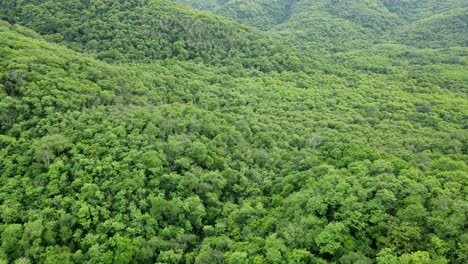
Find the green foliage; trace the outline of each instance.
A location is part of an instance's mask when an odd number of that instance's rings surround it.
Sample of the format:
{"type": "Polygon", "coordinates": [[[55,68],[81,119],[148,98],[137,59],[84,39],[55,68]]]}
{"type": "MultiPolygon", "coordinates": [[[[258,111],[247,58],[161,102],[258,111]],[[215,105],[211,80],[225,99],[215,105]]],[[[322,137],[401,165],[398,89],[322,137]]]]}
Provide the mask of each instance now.
{"type": "Polygon", "coordinates": [[[464,1],[456,0],[445,1],[427,0],[411,0],[407,1],[387,0],[354,1],[342,0],[292,0],[288,1],[262,0],[249,1],[245,0],[231,0],[214,3],[215,1],[172,0],[203,10],[209,10],[228,18],[265,30],[283,39],[289,44],[307,51],[318,52],[351,50],[357,48],[369,47],[373,42],[394,41],[417,47],[443,48],[449,46],[467,46],[466,16],[467,6],[464,1]]]}
{"type": "Polygon", "coordinates": [[[58,156],[62,155],[65,150],[71,147],[70,143],[68,141],[64,136],[59,134],[49,135],[42,138],[36,143],[36,155],[37,159],[43,162],[45,166],[49,166],[53,159],[58,156]]]}
{"type": "Polygon", "coordinates": [[[266,33],[166,1],[0,1],[0,17],[16,24],[0,22],[0,229],[0,263],[393,263],[463,263],[468,261],[466,226],[468,212],[467,195],[467,51],[459,22],[464,20],[465,7],[461,1],[404,1],[184,1],[265,29],[266,33]],[[304,49],[299,57],[281,42],[304,49]],[[434,41],[420,46],[419,35],[434,41]]]}
{"type": "Polygon", "coordinates": [[[466,47],[468,44],[468,30],[465,23],[468,21],[468,8],[459,8],[435,15],[428,18],[422,19],[408,26],[401,31],[397,33],[397,37],[398,41],[405,44],[422,48],[443,48],[449,46],[462,46],[466,47]]]}
{"type": "Polygon", "coordinates": [[[316,242],[320,249],[320,253],[326,253],[330,254],[335,255],[337,251],[341,246],[341,244],[345,238],[345,226],[341,223],[330,223],[324,228],[322,232],[320,232],[316,239],[316,242]]]}
{"type": "MultiPolygon", "coordinates": [[[[286,47],[281,45],[268,36],[255,30],[212,15],[194,11],[177,4],[162,0],[141,1],[137,0],[125,1],[91,1],[77,2],[72,0],[66,1],[23,1],[19,2],[8,0],[0,2],[0,16],[12,23],[19,23],[45,35],[48,40],[60,43],[78,51],[96,54],[97,58],[110,62],[128,62],[133,61],[146,62],[165,59],[192,60],[218,65],[238,63],[248,68],[257,68],[266,71],[274,70],[278,71],[294,69],[293,60],[294,54],[286,47]],[[271,68],[264,65],[267,61],[271,63],[271,68]]],[[[15,81],[7,80],[8,86],[14,85],[15,81]]]]}
{"type": "Polygon", "coordinates": [[[171,0],[174,2],[182,3],[198,9],[211,11],[233,20],[265,30],[287,19],[291,8],[294,2],[298,0],[268,0],[270,1],[262,0],[221,0],[217,1],[213,0],[204,0],[200,1],[192,0],[171,0]]]}

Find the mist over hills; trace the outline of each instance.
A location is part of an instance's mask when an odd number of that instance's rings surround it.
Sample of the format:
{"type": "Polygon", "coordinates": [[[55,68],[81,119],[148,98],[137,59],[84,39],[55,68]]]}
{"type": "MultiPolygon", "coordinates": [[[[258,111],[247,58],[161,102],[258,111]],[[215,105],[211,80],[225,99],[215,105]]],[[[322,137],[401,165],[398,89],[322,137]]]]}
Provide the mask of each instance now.
{"type": "Polygon", "coordinates": [[[96,1],[5,0],[0,2],[0,263],[379,263],[464,263],[468,261],[468,239],[466,228],[468,213],[468,99],[467,4],[462,0],[350,1],[341,0],[169,1],[164,0],[96,1]]]}

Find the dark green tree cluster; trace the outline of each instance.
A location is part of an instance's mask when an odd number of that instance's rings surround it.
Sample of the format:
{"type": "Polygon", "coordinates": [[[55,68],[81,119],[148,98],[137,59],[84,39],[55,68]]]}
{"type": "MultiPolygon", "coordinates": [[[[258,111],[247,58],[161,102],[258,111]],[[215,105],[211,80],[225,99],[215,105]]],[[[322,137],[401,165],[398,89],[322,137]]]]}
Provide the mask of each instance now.
{"type": "Polygon", "coordinates": [[[263,0],[252,0],[248,1],[244,0],[199,0],[201,1],[193,0],[170,0],[173,2],[179,2],[188,5],[197,9],[210,11],[232,19],[242,23],[246,24],[265,30],[270,28],[278,24],[287,19],[290,13],[290,9],[297,0],[271,0],[267,1],[263,0]]]}
{"type": "Polygon", "coordinates": [[[45,36],[48,40],[60,43],[81,52],[95,53],[99,59],[109,62],[129,62],[133,61],[146,62],[164,59],[191,60],[217,65],[232,64],[269,71],[293,70],[299,68],[300,64],[294,52],[276,42],[269,36],[251,28],[237,24],[223,18],[200,12],[164,0],[96,1],[27,1],[5,0],[0,3],[0,17],[12,23],[18,23],[28,27],[45,36]]]}

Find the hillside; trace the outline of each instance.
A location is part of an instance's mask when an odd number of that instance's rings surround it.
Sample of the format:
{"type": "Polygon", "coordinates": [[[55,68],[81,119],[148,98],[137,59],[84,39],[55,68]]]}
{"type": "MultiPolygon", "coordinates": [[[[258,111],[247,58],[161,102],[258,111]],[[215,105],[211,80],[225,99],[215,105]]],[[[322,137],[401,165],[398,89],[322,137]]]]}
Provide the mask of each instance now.
{"type": "MultiPolygon", "coordinates": [[[[389,0],[382,5],[367,1],[376,11],[360,18],[357,13],[363,4],[352,1],[314,1],[315,5],[304,4],[308,1],[291,1],[289,17],[265,32],[167,1],[1,1],[0,11],[0,33],[0,263],[342,263],[424,263],[463,263],[468,261],[466,226],[468,215],[468,141],[468,49],[455,18],[463,20],[464,9],[450,1],[430,10],[435,1],[399,1],[404,5],[413,5],[414,22],[403,15],[409,9],[389,10],[389,0]],[[165,46],[131,44],[154,39],[143,35],[154,30],[153,37],[165,46]],[[182,47],[190,56],[173,53],[178,41],[188,41],[182,47]],[[377,27],[365,27],[365,19],[387,21],[377,27]],[[150,30],[142,19],[162,23],[150,30]],[[431,40],[427,46],[418,44],[418,35],[431,40]],[[320,44],[303,29],[323,38],[320,44]],[[126,44],[112,57],[109,52],[120,45],[126,44]],[[204,33],[200,38],[191,36],[191,31],[204,33]],[[347,3],[356,6],[345,13],[347,3]],[[319,35],[326,30],[335,37],[319,35]],[[305,27],[306,20],[318,27],[305,27]],[[171,49],[170,56],[160,55],[171,49]],[[303,49],[299,54],[293,46],[303,49]]],[[[199,8],[212,9],[243,3],[239,1],[198,1],[199,8]]],[[[252,0],[251,4],[273,14],[279,10],[252,0]]]]}
{"type": "Polygon", "coordinates": [[[179,2],[201,10],[210,11],[245,24],[247,24],[258,28],[264,30],[268,29],[286,19],[290,9],[295,0],[271,0],[267,1],[263,0],[252,0],[248,1],[244,0],[235,0],[219,1],[205,0],[201,1],[191,0],[170,0],[173,2],[179,2]]]}
{"type": "Polygon", "coordinates": [[[442,3],[431,1],[412,1],[380,1],[376,0],[370,1],[313,1],[303,0],[297,2],[293,7],[289,19],[273,27],[270,32],[284,39],[288,44],[311,51],[329,51],[333,52],[367,48],[377,42],[393,42],[420,47],[439,48],[445,46],[466,46],[467,40],[466,17],[468,5],[462,3],[465,1],[449,1],[442,3]]]}
{"type": "Polygon", "coordinates": [[[77,2],[72,0],[62,1],[11,1],[1,1],[0,6],[0,17],[11,23],[17,23],[30,28],[45,36],[48,40],[62,44],[77,51],[96,54],[96,58],[110,62],[147,62],[164,59],[191,60],[217,65],[228,64],[237,64],[249,68],[260,68],[264,71],[294,69],[298,67],[299,61],[288,47],[280,45],[267,35],[248,27],[205,13],[198,12],[164,0],[139,1],[135,0],[121,2],[117,1],[91,2],[87,1],[77,2]]]}
{"type": "Polygon", "coordinates": [[[289,0],[283,1],[279,0],[267,1],[261,0],[249,1],[240,0],[236,1],[228,1],[218,8],[213,10],[218,14],[233,19],[242,23],[250,25],[263,30],[271,29],[270,28],[287,20],[290,14],[292,6],[295,1],[293,0],[289,0]]]}
{"type": "Polygon", "coordinates": [[[384,0],[383,3],[391,12],[396,14],[406,21],[415,21],[428,18],[428,17],[459,8],[467,8],[468,4],[464,1],[456,0],[448,0],[444,1],[432,0],[408,0],[404,1],[396,0],[384,0]]]}
{"type": "Polygon", "coordinates": [[[204,10],[209,10],[225,17],[265,30],[282,40],[289,45],[313,52],[334,52],[368,47],[376,41],[383,42],[390,41],[420,47],[434,47],[438,48],[444,45],[455,45],[466,46],[468,33],[466,28],[468,4],[461,0],[439,1],[432,0],[416,1],[374,0],[364,1],[334,0],[299,0],[283,1],[261,0],[252,1],[240,0],[224,1],[216,4],[208,1],[173,0],[204,10]],[[454,38],[458,40],[454,43],[450,42],[454,38]],[[430,36],[437,39],[426,39],[430,36]]]}
{"type": "Polygon", "coordinates": [[[425,19],[422,19],[404,28],[399,32],[396,33],[396,39],[401,43],[422,48],[441,48],[453,46],[457,46],[468,47],[468,29],[467,25],[468,19],[468,8],[460,8],[435,15],[425,19]]]}

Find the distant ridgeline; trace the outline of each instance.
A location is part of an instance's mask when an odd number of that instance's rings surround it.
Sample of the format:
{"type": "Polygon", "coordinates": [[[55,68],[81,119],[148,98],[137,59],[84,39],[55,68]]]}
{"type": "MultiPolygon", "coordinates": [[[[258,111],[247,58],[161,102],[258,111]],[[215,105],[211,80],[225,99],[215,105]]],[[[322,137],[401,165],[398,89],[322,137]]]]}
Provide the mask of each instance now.
{"type": "Polygon", "coordinates": [[[231,64],[268,71],[298,70],[301,63],[290,49],[280,44],[267,35],[249,27],[212,15],[200,12],[163,0],[95,1],[76,1],[72,0],[56,1],[49,0],[43,1],[15,1],[8,0],[0,2],[0,18],[26,26],[45,36],[48,40],[63,44],[77,51],[97,54],[97,58],[110,62],[128,62],[132,61],[147,62],[164,59],[193,60],[215,65],[231,64]]]}
{"type": "Polygon", "coordinates": [[[466,46],[468,41],[467,17],[468,3],[462,0],[449,0],[445,1],[431,0],[410,0],[406,1],[392,0],[353,1],[347,0],[291,0],[287,1],[273,0],[233,0],[221,1],[207,0],[203,1],[191,0],[173,0],[201,9],[210,10],[218,14],[269,32],[273,35],[279,36],[289,44],[311,51],[340,51],[366,47],[376,41],[397,41],[411,46],[422,47],[441,48],[449,44],[466,46]]]}

